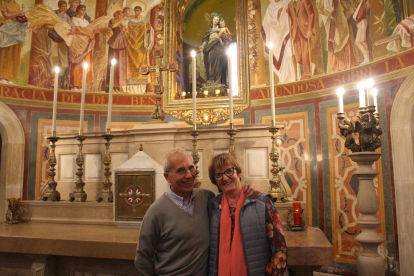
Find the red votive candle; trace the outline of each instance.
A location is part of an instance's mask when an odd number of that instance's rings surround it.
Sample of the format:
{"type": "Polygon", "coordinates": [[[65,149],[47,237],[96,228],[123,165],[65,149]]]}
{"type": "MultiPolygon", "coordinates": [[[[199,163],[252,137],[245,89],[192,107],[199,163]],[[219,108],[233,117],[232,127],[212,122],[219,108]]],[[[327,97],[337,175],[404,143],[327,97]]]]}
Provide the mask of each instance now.
{"type": "Polygon", "coordinates": [[[294,202],[293,205],[293,213],[294,225],[301,225],[301,220],[300,216],[301,212],[301,203],[299,202],[294,202]]]}

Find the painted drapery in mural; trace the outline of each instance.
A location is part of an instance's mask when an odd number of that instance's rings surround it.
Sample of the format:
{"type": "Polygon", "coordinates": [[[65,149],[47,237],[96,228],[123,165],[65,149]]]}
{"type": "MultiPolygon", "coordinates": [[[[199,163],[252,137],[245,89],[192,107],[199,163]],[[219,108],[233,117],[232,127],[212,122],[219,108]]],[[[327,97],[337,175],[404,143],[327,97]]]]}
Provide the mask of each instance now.
{"type": "MultiPolygon", "coordinates": [[[[53,67],[59,66],[61,70],[59,77],[59,87],[63,89],[80,90],[78,75],[82,73],[82,63],[87,62],[91,65],[88,70],[87,90],[91,92],[104,90],[109,81],[108,62],[111,58],[116,58],[118,62],[115,85],[116,92],[140,93],[147,93],[147,83],[151,80],[150,76],[142,76],[139,72],[140,65],[151,65],[150,53],[157,41],[154,36],[154,26],[158,28],[158,23],[150,17],[154,14],[150,11],[162,8],[161,0],[138,1],[131,3],[127,1],[110,3],[104,15],[99,14],[98,10],[88,9],[88,3],[83,4],[78,0],[60,1],[56,4],[46,0],[41,4],[37,4],[28,11],[28,15],[32,39],[29,73],[27,83],[37,87],[52,88],[54,77],[53,67]],[[136,82],[140,82],[140,79],[145,79],[145,83],[139,87],[136,82]],[[131,10],[139,11],[140,15],[131,14],[131,10]],[[145,19],[149,13],[149,20],[145,19]]],[[[94,3],[97,7],[100,0],[94,3]]]]}
{"type": "MultiPolygon", "coordinates": [[[[250,47],[249,52],[264,50],[269,61],[267,45],[271,40],[275,46],[271,60],[274,73],[277,77],[275,84],[282,84],[305,78],[322,76],[365,65],[371,62],[414,46],[414,17],[414,9],[410,3],[403,4],[396,1],[347,0],[300,0],[296,1],[286,0],[275,0],[267,1],[251,0],[248,12],[253,14],[261,12],[262,22],[260,34],[263,41],[263,49],[257,49],[250,47]]],[[[264,74],[266,69],[258,70],[250,74],[264,74]]],[[[258,29],[253,23],[249,23],[248,29],[258,29]]],[[[255,62],[255,56],[250,56],[250,63],[255,62]]],[[[252,83],[252,85],[259,85],[265,83],[252,83]]],[[[249,41],[249,45],[254,45],[253,41],[249,41]]],[[[251,79],[257,79],[254,75],[251,79]]]]}

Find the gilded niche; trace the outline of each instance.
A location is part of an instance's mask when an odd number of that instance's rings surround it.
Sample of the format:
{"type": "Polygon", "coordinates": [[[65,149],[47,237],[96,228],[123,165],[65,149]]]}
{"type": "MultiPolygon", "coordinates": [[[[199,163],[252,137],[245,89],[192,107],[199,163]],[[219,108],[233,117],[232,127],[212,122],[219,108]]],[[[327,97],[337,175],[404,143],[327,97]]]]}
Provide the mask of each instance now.
{"type": "Polygon", "coordinates": [[[230,80],[234,83],[232,91],[234,106],[234,114],[240,113],[249,106],[249,88],[248,67],[245,52],[247,41],[246,31],[247,5],[244,1],[223,1],[213,0],[211,1],[192,1],[186,2],[174,1],[166,2],[165,11],[166,15],[165,30],[166,44],[166,56],[167,60],[177,62],[179,70],[174,75],[170,75],[164,80],[165,86],[171,88],[164,96],[164,107],[167,114],[186,121],[192,121],[193,68],[191,54],[193,50],[196,54],[196,75],[197,123],[207,125],[216,123],[221,120],[229,119],[229,104],[230,80]],[[229,64],[227,50],[234,47],[235,56],[229,64]]]}

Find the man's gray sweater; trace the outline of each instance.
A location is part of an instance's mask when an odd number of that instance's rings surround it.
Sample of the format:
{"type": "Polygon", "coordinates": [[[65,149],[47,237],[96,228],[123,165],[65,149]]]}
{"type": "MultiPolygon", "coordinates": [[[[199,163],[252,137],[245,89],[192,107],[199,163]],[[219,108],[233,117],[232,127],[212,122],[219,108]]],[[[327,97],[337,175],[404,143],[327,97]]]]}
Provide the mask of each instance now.
{"type": "Polygon", "coordinates": [[[181,209],[175,204],[165,195],[162,196],[153,203],[146,213],[141,226],[139,240],[135,260],[135,264],[140,275],[207,275],[207,268],[209,244],[209,221],[207,209],[208,200],[215,196],[212,191],[201,189],[194,189],[195,196],[193,216],[181,209]]]}

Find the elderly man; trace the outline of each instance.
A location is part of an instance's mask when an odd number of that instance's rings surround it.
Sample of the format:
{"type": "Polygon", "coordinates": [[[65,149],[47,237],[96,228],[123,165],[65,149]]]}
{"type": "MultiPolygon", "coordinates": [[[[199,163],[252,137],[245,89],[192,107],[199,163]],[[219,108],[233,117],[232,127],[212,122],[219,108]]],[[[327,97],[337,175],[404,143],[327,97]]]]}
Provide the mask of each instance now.
{"type": "MultiPolygon", "coordinates": [[[[182,149],[176,149],[169,152],[164,159],[164,176],[170,185],[170,189],[152,204],[146,213],[141,226],[140,234],[135,263],[140,275],[206,275],[208,258],[209,242],[209,221],[207,209],[208,200],[216,195],[212,191],[203,189],[194,189],[194,182],[196,174],[196,170],[191,156],[182,149]]],[[[246,190],[247,196],[259,196],[260,192],[247,185],[246,190]]]]}

